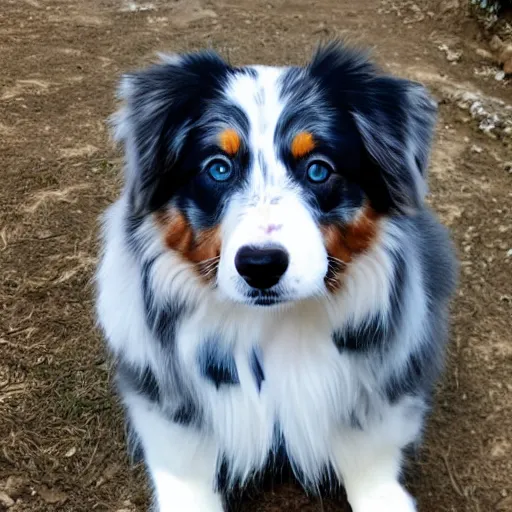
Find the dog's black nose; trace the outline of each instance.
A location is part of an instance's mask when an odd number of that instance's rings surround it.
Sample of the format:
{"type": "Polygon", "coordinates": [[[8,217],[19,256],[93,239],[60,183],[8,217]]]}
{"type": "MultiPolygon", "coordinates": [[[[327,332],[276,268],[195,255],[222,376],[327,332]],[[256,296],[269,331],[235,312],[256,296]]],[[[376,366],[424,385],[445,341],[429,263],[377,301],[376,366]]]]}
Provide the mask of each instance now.
{"type": "Polygon", "coordinates": [[[277,284],[282,276],[287,270],[289,263],[289,259],[287,251],[283,248],[278,246],[257,247],[251,246],[244,246],[240,248],[235,257],[235,266],[238,272],[251,287],[263,290],[268,289],[277,284]]]}

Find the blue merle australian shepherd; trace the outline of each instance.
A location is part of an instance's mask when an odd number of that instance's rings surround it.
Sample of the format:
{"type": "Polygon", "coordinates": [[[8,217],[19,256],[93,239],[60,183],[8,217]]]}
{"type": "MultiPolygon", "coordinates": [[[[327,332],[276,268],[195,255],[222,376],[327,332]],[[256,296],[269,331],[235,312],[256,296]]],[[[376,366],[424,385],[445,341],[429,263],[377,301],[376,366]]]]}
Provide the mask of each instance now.
{"type": "Polygon", "coordinates": [[[211,51],[162,57],[161,63],[124,77],[119,91],[124,104],[114,117],[115,135],[125,151],[125,183],[121,196],[104,216],[102,260],[97,275],[99,320],[116,363],[117,383],[127,415],[130,435],[140,448],[153,485],[155,510],[166,512],[220,512],[226,509],[226,497],[284,459],[306,490],[319,491],[322,482],[343,486],[354,512],[415,512],[417,504],[400,483],[405,453],[420,440],[434,384],[442,366],[448,327],[448,309],[457,274],[450,238],[424,203],[428,163],[437,105],[420,84],[385,75],[361,53],[334,42],[321,48],[304,67],[231,66],[211,51]]]}

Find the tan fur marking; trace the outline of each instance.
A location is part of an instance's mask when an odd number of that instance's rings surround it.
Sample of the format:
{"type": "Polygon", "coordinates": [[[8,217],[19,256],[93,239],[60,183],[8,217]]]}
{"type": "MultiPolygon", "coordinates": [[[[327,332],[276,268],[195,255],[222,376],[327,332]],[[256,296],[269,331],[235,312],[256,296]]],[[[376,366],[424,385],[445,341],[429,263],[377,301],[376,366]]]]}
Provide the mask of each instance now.
{"type": "Polygon", "coordinates": [[[182,257],[190,263],[192,263],[199,276],[207,281],[211,281],[216,274],[214,258],[219,258],[221,245],[218,227],[195,232],[194,231],[182,213],[177,210],[173,210],[165,212],[160,212],[155,215],[156,222],[163,234],[165,245],[170,249],[176,252],[182,257]]]}
{"type": "Polygon", "coordinates": [[[240,135],[233,129],[229,128],[222,131],[219,136],[220,140],[220,146],[223,151],[229,155],[233,156],[237,154],[240,148],[241,144],[240,135]]]}
{"type": "Polygon", "coordinates": [[[312,134],[308,132],[299,132],[294,138],[291,145],[291,153],[295,159],[299,159],[305,156],[313,151],[315,147],[315,142],[312,134]]]}
{"type": "Polygon", "coordinates": [[[330,292],[336,292],[341,286],[341,275],[348,264],[352,261],[354,257],[369,250],[377,238],[379,214],[369,206],[367,205],[353,223],[348,225],[330,224],[322,226],[322,230],[325,246],[328,254],[331,258],[328,273],[326,277],[326,284],[330,292]]]}

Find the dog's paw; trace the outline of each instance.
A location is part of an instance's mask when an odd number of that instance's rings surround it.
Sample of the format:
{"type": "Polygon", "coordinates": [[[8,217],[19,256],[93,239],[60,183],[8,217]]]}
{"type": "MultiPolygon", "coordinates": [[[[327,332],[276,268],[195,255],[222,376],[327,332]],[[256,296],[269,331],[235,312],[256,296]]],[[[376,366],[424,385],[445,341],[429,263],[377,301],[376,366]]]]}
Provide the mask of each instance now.
{"type": "Polygon", "coordinates": [[[361,493],[357,496],[352,496],[351,503],[353,512],[417,512],[415,501],[399,483],[395,482],[389,484],[381,485],[377,487],[368,489],[365,493],[361,493]]]}

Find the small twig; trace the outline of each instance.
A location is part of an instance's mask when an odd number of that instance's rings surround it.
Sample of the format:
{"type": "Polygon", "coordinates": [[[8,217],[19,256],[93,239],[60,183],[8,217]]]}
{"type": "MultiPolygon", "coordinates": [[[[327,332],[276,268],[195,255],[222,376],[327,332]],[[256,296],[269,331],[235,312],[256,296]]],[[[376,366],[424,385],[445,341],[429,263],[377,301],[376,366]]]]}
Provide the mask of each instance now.
{"type": "Polygon", "coordinates": [[[43,347],[47,348],[46,347],[45,343],[39,342],[35,343],[32,345],[27,346],[19,343],[11,342],[4,338],[0,338],[0,345],[5,345],[9,347],[30,351],[36,348],[43,347]]]}
{"type": "Polygon", "coordinates": [[[6,336],[10,336],[21,333],[28,330],[33,329],[33,327],[22,327],[24,328],[19,328],[8,331],[3,334],[6,336]]]}
{"type": "Polygon", "coordinates": [[[459,485],[456,480],[450,468],[450,467],[448,459],[448,454],[444,455],[443,453],[441,456],[449,476],[452,486],[457,493],[458,494],[462,497],[465,498],[465,496],[459,485]]]}
{"type": "Polygon", "coordinates": [[[89,461],[85,467],[81,472],[82,476],[88,470],[92,463],[96,454],[99,445],[99,441],[98,440],[94,449],[91,457],[89,461]]]}
{"type": "Polygon", "coordinates": [[[62,237],[67,235],[63,234],[55,234],[42,237],[26,238],[19,239],[8,244],[7,243],[5,247],[16,245],[28,242],[33,242],[44,241],[62,237]]]}

